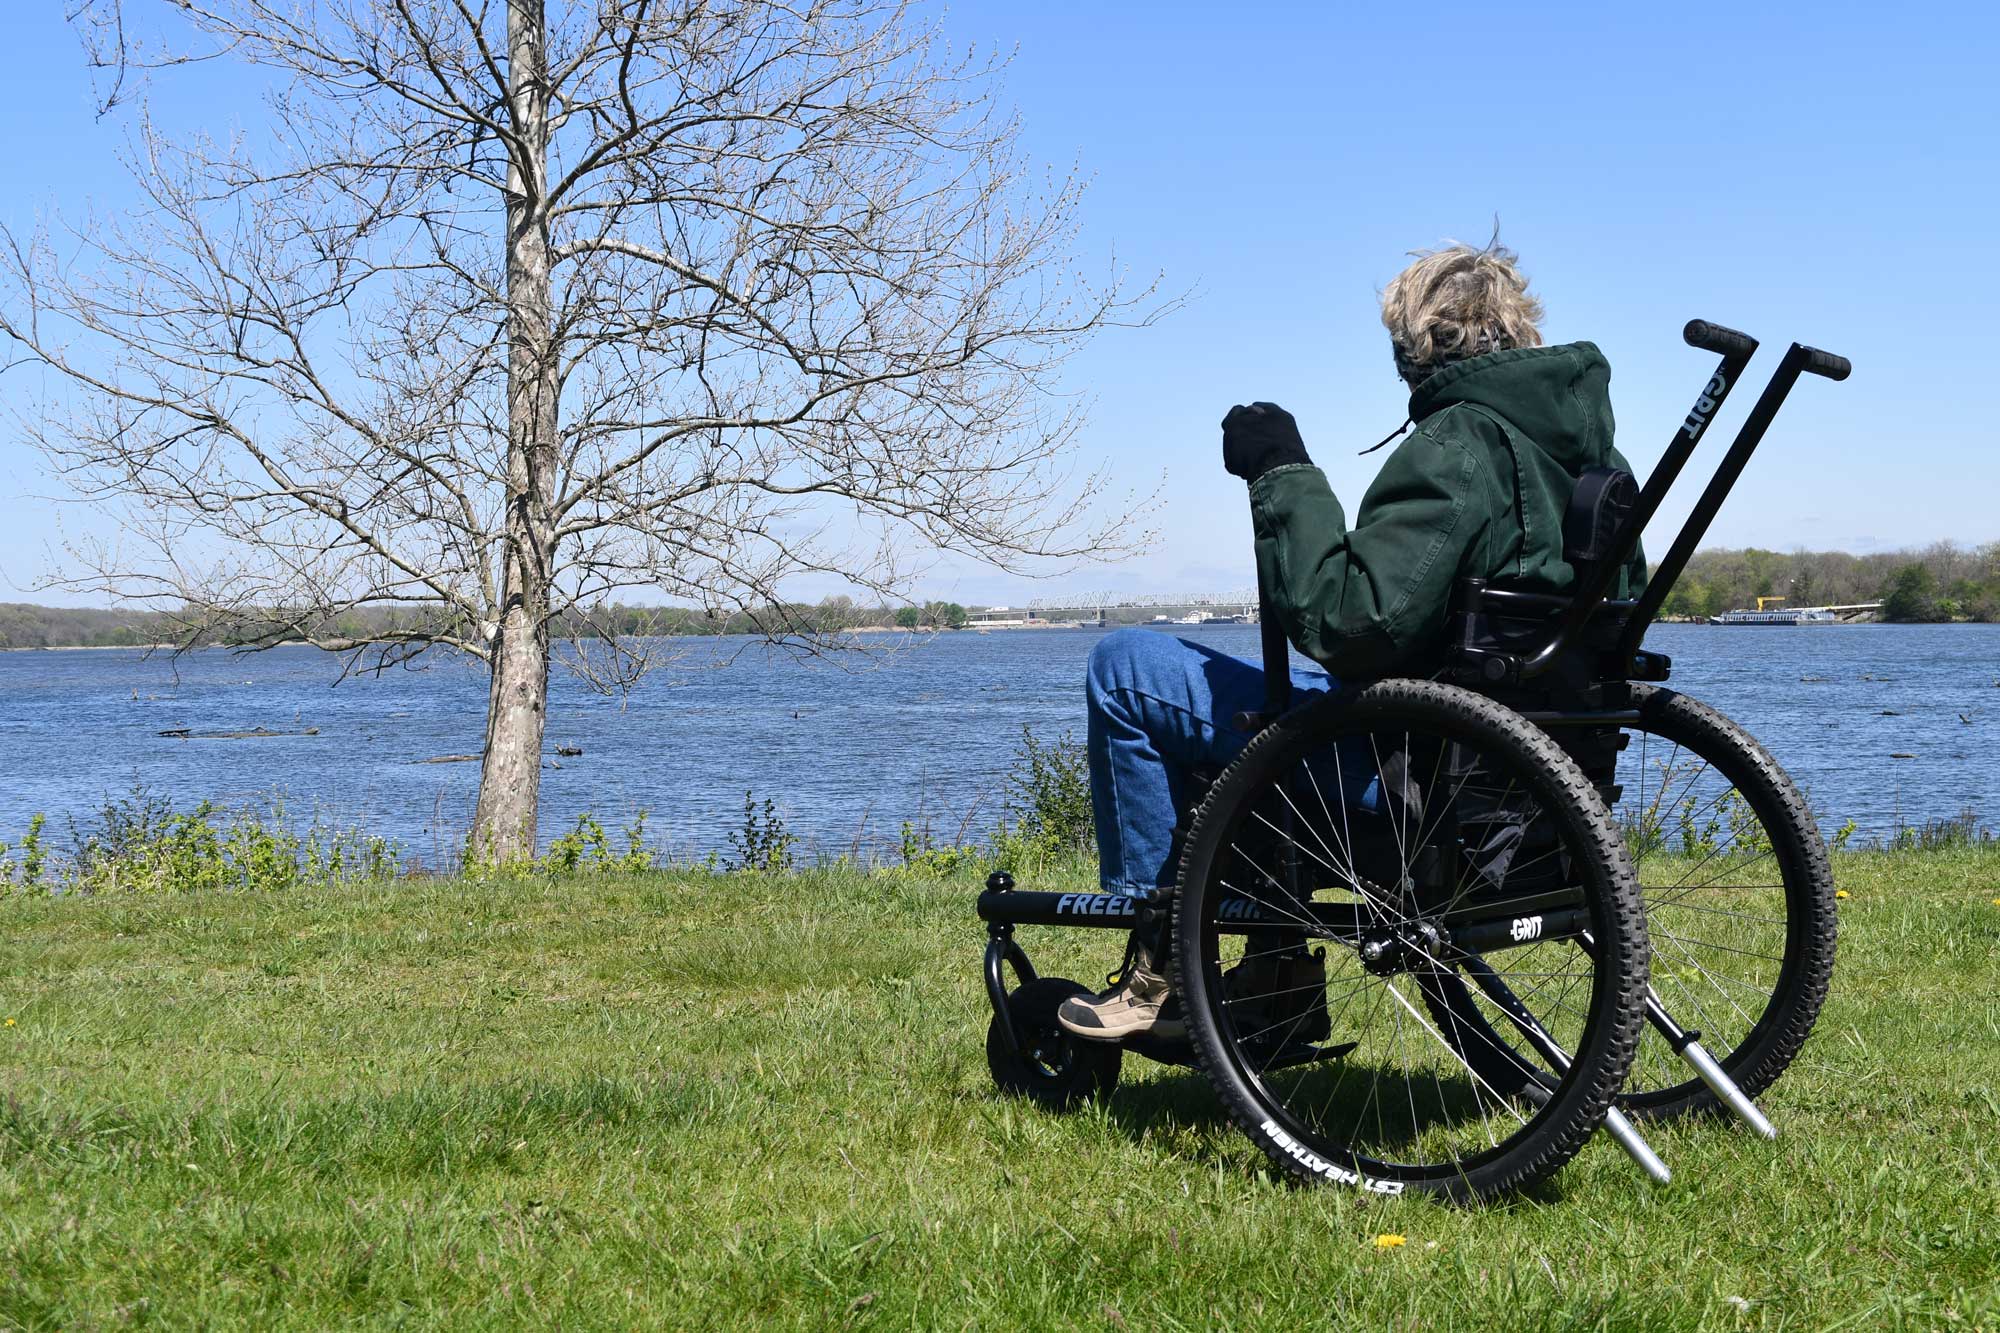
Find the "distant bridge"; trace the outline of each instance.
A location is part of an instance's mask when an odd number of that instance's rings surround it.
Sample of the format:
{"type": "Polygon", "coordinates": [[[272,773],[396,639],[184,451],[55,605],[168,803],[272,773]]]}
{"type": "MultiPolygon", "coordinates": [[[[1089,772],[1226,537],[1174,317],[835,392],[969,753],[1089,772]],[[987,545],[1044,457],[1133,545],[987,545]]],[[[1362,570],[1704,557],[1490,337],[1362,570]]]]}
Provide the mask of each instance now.
{"type": "Polygon", "coordinates": [[[1222,611],[1232,614],[1252,614],[1258,606],[1258,595],[1253,588],[1226,593],[1139,594],[1103,592],[1044,597],[1030,601],[1026,609],[1035,613],[1079,610],[1097,612],[1119,609],[1185,608],[1222,611]]]}
{"type": "Polygon", "coordinates": [[[970,613],[970,623],[975,627],[1029,627],[1051,622],[1109,625],[1112,611],[1179,609],[1204,612],[1219,618],[1255,620],[1259,602],[1255,589],[1224,593],[1140,594],[1104,592],[1089,592],[1039,597],[1020,607],[993,606],[970,613]]]}

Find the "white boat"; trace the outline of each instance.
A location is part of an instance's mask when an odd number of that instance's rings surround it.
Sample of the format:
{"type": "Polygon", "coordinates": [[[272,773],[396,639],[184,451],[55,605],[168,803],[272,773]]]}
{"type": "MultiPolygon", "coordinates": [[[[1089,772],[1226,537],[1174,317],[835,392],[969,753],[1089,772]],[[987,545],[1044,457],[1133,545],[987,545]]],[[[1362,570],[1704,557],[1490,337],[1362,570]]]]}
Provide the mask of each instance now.
{"type": "Polygon", "coordinates": [[[1744,626],[1780,626],[1840,624],[1840,617],[1830,608],[1741,609],[1724,612],[1708,618],[1708,623],[1715,625],[1744,626]]]}
{"type": "Polygon", "coordinates": [[[1171,618],[1165,615],[1157,615],[1144,623],[1157,628],[1195,626],[1210,626],[1231,624],[1254,623],[1249,616],[1242,614],[1213,614],[1205,611],[1197,610],[1178,618],[1171,618]]]}

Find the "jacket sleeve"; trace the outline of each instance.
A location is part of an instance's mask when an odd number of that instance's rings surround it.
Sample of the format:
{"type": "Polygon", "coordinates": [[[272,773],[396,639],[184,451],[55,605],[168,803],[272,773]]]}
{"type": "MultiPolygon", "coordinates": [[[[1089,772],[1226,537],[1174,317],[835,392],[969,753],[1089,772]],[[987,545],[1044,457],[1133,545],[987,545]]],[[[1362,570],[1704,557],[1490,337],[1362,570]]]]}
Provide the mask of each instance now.
{"type": "Polygon", "coordinates": [[[1348,528],[1342,508],[1318,467],[1297,464],[1270,471],[1250,488],[1259,576],[1291,641],[1338,676],[1363,678],[1390,673],[1437,639],[1464,556],[1483,531],[1484,517],[1466,512],[1478,477],[1479,460],[1461,445],[1420,433],[1397,450],[1370,488],[1355,526],[1348,528]]]}

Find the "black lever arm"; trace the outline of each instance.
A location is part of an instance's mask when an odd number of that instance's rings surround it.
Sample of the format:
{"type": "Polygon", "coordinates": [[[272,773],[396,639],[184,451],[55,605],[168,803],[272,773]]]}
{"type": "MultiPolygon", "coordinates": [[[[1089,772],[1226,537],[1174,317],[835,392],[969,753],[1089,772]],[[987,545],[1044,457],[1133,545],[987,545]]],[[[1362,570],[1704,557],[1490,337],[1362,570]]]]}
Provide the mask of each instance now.
{"type": "Polygon", "coordinates": [[[1722,358],[1640,492],[1632,510],[1611,544],[1611,550],[1572,592],[1571,608],[1545,645],[1522,664],[1521,676],[1530,679],[1547,671],[1560,656],[1564,646],[1588,620],[1636,550],[1645,529],[1759,345],[1754,337],[1698,318],[1685,325],[1682,336],[1690,346],[1719,354],[1722,358]]]}
{"type": "Polygon", "coordinates": [[[1621,660],[1629,660],[1709,526],[1801,374],[1810,372],[1835,380],[1845,379],[1852,370],[1847,359],[1793,342],[1770,381],[1749,414],[1678,536],[1629,616],[1620,645],[1621,660]]]}

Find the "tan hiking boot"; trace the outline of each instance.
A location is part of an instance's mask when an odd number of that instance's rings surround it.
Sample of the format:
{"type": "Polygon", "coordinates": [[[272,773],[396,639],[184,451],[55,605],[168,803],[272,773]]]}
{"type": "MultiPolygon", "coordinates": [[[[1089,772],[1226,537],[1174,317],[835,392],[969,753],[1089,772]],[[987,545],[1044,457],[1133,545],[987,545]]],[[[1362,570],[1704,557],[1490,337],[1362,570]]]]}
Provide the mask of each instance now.
{"type": "Polygon", "coordinates": [[[1125,964],[1111,988],[1096,996],[1072,996],[1059,1006],[1058,1021],[1069,1033],[1091,1040],[1116,1041],[1142,1034],[1168,1041],[1185,1039],[1185,1027],[1167,975],[1157,969],[1150,950],[1135,937],[1129,946],[1125,964]]]}

